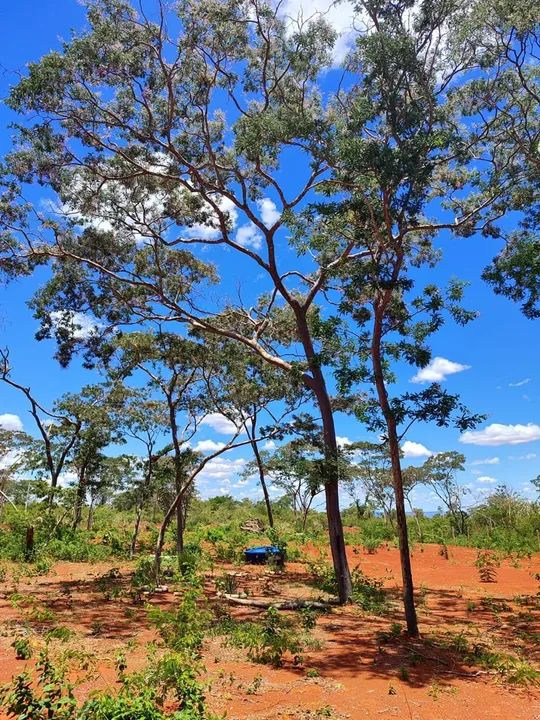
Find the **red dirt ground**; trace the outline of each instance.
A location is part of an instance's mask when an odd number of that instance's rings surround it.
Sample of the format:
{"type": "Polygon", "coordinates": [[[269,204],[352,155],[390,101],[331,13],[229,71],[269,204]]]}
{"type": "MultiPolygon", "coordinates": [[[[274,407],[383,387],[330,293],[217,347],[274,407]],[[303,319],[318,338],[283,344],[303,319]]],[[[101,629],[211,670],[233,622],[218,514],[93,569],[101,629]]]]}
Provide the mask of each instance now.
{"type": "MultiPolygon", "coordinates": [[[[540,720],[540,690],[507,684],[497,673],[466,664],[457,652],[444,646],[460,632],[469,644],[522,657],[538,668],[540,664],[540,615],[538,602],[540,553],[530,560],[504,561],[497,571],[496,583],[480,583],[474,563],[476,550],[450,547],[448,561],[439,555],[438,545],[417,546],[412,556],[422,637],[414,642],[404,637],[381,644],[376,633],[389,630],[392,622],[401,622],[399,607],[399,560],[396,548],[382,548],[373,555],[349,547],[351,565],[359,564],[366,575],[383,580],[394,600],[392,613],[381,618],[367,615],[354,606],[339,608],[319,618],[314,634],[322,647],[305,653],[303,665],[296,667],[288,661],[281,670],[248,662],[243,651],[224,648],[218,639],[209,640],[205,648],[209,705],[214,712],[226,713],[229,720],[348,718],[401,718],[416,720],[540,720]]],[[[122,650],[128,658],[128,670],[140,669],[145,663],[147,643],[156,637],[147,620],[145,610],[123,595],[106,597],[99,580],[114,564],[57,563],[50,575],[14,580],[10,572],[0,588],[0,685],[33,662],[14,659],[13,638],[25,633],[36,648],[45,630],[53,625],[67,626],[77,634],[65,644],[54,640],[53,652],[77,651],[93,670],[92,677],[77,689],[82,700],[95,688],[116,690],[115,654],[122,650]],[[13,608],[14,589],[34,605],[13,608]],[[29,614],[32,607],[53,611],[53,618],[29,614]]],[[[291,562],[283,575],[274,575],[265,568],[218,566],[213,576],[236,569],[240,590],[249,589],[251,594],[269,597],[316,597],[305,565],[291,562]]],[[[120,577],[111,584],[116,588],[128,587],[131,565],[119,565],[120,577]]],[[[172,592],[153,596],[150,602],[166,607],[178,600],[172,592]]],[[[238,618],[257,616],[258,610],[232,605],[231,612],[238,618]]],[[[213,578],[207,574],[207,593],[215,595],[213,578]]]]}

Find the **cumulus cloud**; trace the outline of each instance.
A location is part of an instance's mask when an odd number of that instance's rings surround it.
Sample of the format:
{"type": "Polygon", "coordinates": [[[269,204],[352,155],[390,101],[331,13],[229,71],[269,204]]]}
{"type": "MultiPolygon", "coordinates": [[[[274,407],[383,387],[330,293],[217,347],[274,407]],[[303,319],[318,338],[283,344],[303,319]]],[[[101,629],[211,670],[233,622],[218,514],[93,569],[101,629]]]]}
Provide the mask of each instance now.
{"type": "Polygon", "coordinates": [[[495,456],[496,457],[491,457],[480,459],[475,460],[469,463],[473,466],[484,465],[496,465],[500,463],[500,458],[495,456]]]}
{"type": "Polygon", "coordinates": [[[540,426],[534,423],[522,424],[507,424],[494,423],[481,430],[467,431],[460,436],[460,443],[484,446],[515,445],[540,440],[540,426]]]}
{"type": "Polygon", "coordinates": [[[418,383],[427,383],[444,381],[450,375],[461,372],[470,368],[470,366],[448,360],[442,357],[436,356],[426,367],[421,369],[411,378],[411,382],[418,383]]]}
{"type": "Polygon", "coordinates": [[[84,313],[67,310],[50,312],[50,316],[54,327],[65,326],[73,329],[73,337],[77,339],[87,339],[98,330],[101,326],[100,324],[84,313]]]}
{"type": "Polygon", "coordinates": [[[486,475],[477,478],[477,482],[485,484],[494,484],[498,481],[496,479],[490,476],[486,475]]]}
{"type": "MultiPolygon", "coordinates": [[[[209,215],[209,220],[205,223],[195,224],[186,230],[185,234],[190,237],[202,240],[214,240],[219,238],[222,234],[218,215],[208,203],[205,203],[205,208],[209,215]]],[[[228,197],[222,197],[216,203],[220,211],[225,214],[230,228],[235,229],[238,221],[238,210],[233,202],[228,197]]]]}
{"type": "Polygon", "coordinates": [[[344,436],[337,436],[336,438],[338,446],[342,448],[352,444],[353,440],[352,442],[348,437],[344,436]]]}
{"type": "Polygon", "coordinates": [[[23,425],[22,421],[18,415],[9,413],[0,414],[0,428],[10,431],[23,431],[23,425]]]}
{"type": "Polygon", "coordinates": [[[236,234],[235,241],[243,247],[259,250],[262,245],[262,236],[255,225],[256,224],[250,223],[240,226],[236,234]]]}
{"type": "Polygon", "coordinates": [[[204,498],[213,497],[218,492],[218,488],[227,485],[233,487],[233,481],[239,482],[239,476],[243,469],[247,461],[245,458],[238,458],[234,459],[228,458],[223,455],[210,461],[197,477],[196,484],[204,498]]]}
{"type": "Polygon", "coordinates": [[[269,198],[263,198],[257,201],[257,202],[263,223],[270,228],[278,221],[282,214],[278,211],[274,202],[269,198]]]}
{"type": "Polygon", "coordinates": [[[263,450],[272,450],[276,448],[276,442],[273,440],[268,440],[264,443],[263,448],[263,450]]]}
{"type": "Polygon", "coordinates": [[[223,448],[226,445],[222,442],[216,442],[210,439],[198,441],[194,448],[195,451],[203,453],[208,452],[215,452],[223,448]]]}
{"type": "Polygon", "coordinates": [[[522,380],[514,383],[509,383],[509,387],[519,387],[523,386],[527,384],[531,381],[531,378],[526,378],[522,380]]]}
{"type": "Polygon", "coordinates": [[[77,473],[72,471],[68,471],[61,473],[58,479],[58,483],[60,487],[69,487],[77,483],[78,479],[77,473]]]}
{"type": "Polygon", "coordinates": [[[21,451],[17,450],[10,450],[2,456],[0,456],[0,470],[11,470],[21,461],[22,457],[21,451]]]}
{"type": "Polygon", "coordinates": [[[238,481],[233,484],[234,489],[235,488],[238,488],[243,487],[249,484],[249,479],[239,479],[238,481]]]}
{"type": "Polygon", "coordinates": [[[423,444],[407,440],[403,443],[401,447],[404,457],[408,458],[429,457],[433,455],[433,452],[423,445],[423,444]]]}
{"type": "Polygon", "coordinates": [[[294,29],[295,23],[323,17],[339,35],[333,50],[333,64],[337,66],[343,61],[347,53],[354,43],[353,28],[353,22],[355,15],[352,4],[348,2],[336,3],[329,0],[285,0],[281,8],[282,14],[290,19],[291,29],[294,29]]]}
{"type": "Polygon", "coordinates": [[[209,426],[216,432],[220,434],[227,435],[235,434],[237,431],[236,425],[226,417],[220,413],[210,413],[201,420],[200,425],[209,426]]]}

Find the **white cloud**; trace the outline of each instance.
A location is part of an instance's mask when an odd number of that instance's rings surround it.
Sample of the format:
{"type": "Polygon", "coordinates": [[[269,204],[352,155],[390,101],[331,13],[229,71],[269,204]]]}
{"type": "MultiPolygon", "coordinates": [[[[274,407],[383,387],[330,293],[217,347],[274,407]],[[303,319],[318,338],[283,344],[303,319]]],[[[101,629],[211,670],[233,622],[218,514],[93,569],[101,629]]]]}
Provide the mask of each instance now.
{"type": "Polygon", "coordinates": [[[526,378],[522,380],[514,383],[509,383],[509,387],[519,387],[523,386],[527,384],[531,381],[531,378],[526,378]]]}
{"type": "Polygon", "coordinates": [[[236,234],[235,241],[243,247],[252,248],[255,250],[259,250],[262,245],[262,237],[257,228],[252,222],[240,227],[236,234]]]}
{"type": "Polygon", "coordinates": [[[201,492],[202,496],[206,498],[214,496],[218,492],[218,488],[227,485],[234,487],[236,486],[231,481],[240,482],[240,478],[238,477],[247,461],[245,458],[238,458],[234,459],[228,458],[223,455],[210,461],[196,478],[196,484],[201,492]]]}
{"type": "Polygon", "coordinates": [[[0,457],[0,470],[8,470],[12,468],[22,459],[22,452],[19,450],[11,450],[0,457]]]}
{"type": "Polygon", "coordinates": [[[490,476],[485,475],[477,478],[477,482],[485,484],[494,484],[498,481],[496,479],[490,476]]]}
{"type": "Polygon", "coordinates": [[[524,424],[507,425],[498,423],[493,423],[482,430],[476,431],[468,431],[462,434],[460,438],[460,443],[486,446],[515,445],[540,440],[540,426],[532,423],[524,424]]]}
{"type": "Polygon", "coordinates": [[[475,460],[471,462],[470,463],[471,466],[486,465],[496,465],[500,463],[500,458],[495,456],[496,457],[492,457],[480,459],[475,460]]]}
{"type": "Polygon", "coordinates": [[[344,59],[348,51],[353,44],[353,22],[355,15],[352,4],[348,2],[336,3],[329,0],[285,0],[281,8],[283,14],[291,19],[291,29],[293,29],[297,20],[301,22],[322,17],[332,26],[339,36],[333,51],[333,59],[334,65],[339,65],[344,59]]]}
{"type": "Polygon", "coordinates": [[[195,451],[204,453],[205,452],[215,452],[223,448],[226,445],[222,442],[216,442],[212,440],[208,439],[198,441],[194,448],[195,451]]]}
{"type": "MultiPolygon", "coordinates": [[[[206,223],[195,224],[186,230],[184,234],[190,237],[202,240],[211,240],[219,238],[222,234],[218,215],[208,203],[205,203],[205,210],[210,216],[206,223]]],[[[220,211],[225,214],[230,228],[235,229],[238,221],[238,210],[235,204],[228,197],[221,197],[216,203],[220,211]]]]}
{"type": "Polygon", "coordinates": [[[55,328],[61,325],[66,325],[73,328],[73,337],[76,339],[87,339],[97,330],[102,326],[84,313],[67,310],[55,311],[50,313],[51,320],[55,328]]]}
{"type": "Polygon", "coordinates": [[[348,437],[344,436],[337,436],[336,439],[338,447],[342,448],[352,444],[353,440],[352,442],[348,437]]]}
{"type": "Polygon", "coordinates": [[[537,457],[537,453],[532,452],[534,453],[528,453],[524,455],[518,456],[509,456],[508,458],[509,460],[526,461],[534,459],[537,457]]]}
{"type": "Polygon", "coordinates": [[[201,420],[200,425],[210,426],[214,431],[220,434],[227,435],[235,434],[237,431],[236,425],[226,417],[220,413],[210,413],[201,420]]]}
{"type": "Polygon", "coordinates": [[[234,489],[235,488],[238,488],[243,487],[249,484],[250,480],[248,479],[239,479],[238,481],[233,484],[234,489]]]}
{"type": "Polygon", "coordinates": [[[429,457],[433,455],[433,452],[423,445],[423,444],[407,440],[403,443],[401,447],[404,457],[408,458],[429,457]]]}
{"type": "Polygon", "coordinates": [[[274,202],[269,198],[263,198],[257,201],[263,223],[270,228],[278,221],[282,214],[278,211],[274,202]]]}
{"type": "Polygon", "coordinates": [[[59,475],[58,482],[59,487],[68,487],[77,483],[78,479],[77,473],[72,471],[67,471],[59,475]]]}
{"type": "Polygon", "coordinates": [[[263,450],[272,450],[276,448],[276,442],[273,440],[267,440],[263,446],[263,450]]]}
{"type": "Polygon", "coordinates": [[[18,415],[9,413],[5,413],[0,415],[0,428],[10,431],[23,431],[23,425],[22,421],[18,415]]]}
{"type": "Polygon", "coordinates": [[[448,360],[442,357],[434,357],[426,367],[421,369],[411,378],[411,382],[418,383],[439,382],[445,380],[447,376],[469,369],[470,366],[448,360]]]}

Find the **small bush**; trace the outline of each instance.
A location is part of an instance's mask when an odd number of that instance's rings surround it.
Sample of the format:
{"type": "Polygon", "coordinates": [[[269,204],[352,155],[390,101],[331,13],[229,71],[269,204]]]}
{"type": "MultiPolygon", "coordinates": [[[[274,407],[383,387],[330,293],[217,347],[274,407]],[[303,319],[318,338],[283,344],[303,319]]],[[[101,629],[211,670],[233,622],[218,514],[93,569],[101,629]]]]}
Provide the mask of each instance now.
{"type": "Polygon", "coordinates": [[[500,563],[494,554],[488,551],[478,551],[475,565],[477,568],[481,582],[489,583],[496,582],[497,576],[497,572],[496,568],[500,565],[500,563]]]}
{"type": "Polygon", "coordinates": [[[270,607],[263,618],[258,635],[253,643],[248,649],[248,657],[256,663],[270,664],[275,667],[281,667],[285,653],[290,652],[294,657],[294,664],[301,662],[300,653],[305,649],[293,620],[280,614],[277,609],[270,607]]]}
{"type": "Polygon", "coordinates": [[[7,712],[8,716],[16,717],[20,720],[43,720],[48,717],[57,720],[76,720],[76,703],[73,693],[73,685],[68,681],[64,670],[53,667],[46,649],[40,655],[36,668],[37,677],[33,678],[29,673],[23,673],[15,676],[9,684],[0,689],[0,706],[7,712]]]}
{"type": "Polygon", "coordinates": [[[29,640],[25,638],[17,638],[12,644],[16,654],[16,658],[25,660],[32,657],[32,649],[29,640]]]}
{"type": "Polygon", "coordinates": [[[148,618],[156,627],[165,645],[175,651],[189,651],[195,656],[199,656],[206,632],[209,628],[211,616],[209,612],[204,609],[202,593],[198,587],[189,587],[185,591],[181,601],[175,610],[167,611],[152,606],[148,607],[148,618]]]}

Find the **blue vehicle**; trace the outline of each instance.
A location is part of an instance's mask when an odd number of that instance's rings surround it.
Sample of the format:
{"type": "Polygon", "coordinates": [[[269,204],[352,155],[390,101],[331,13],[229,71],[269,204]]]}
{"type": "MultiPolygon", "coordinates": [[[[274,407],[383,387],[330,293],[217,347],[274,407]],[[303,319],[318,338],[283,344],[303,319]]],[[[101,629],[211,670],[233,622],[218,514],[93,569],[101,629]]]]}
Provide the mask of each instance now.
{"type": "Polygon", "coordinates": [[[244,558],[247,563],[256,564],[262,564],[267,562],[271,559],[280,566],[284,564],[285,558],[284,552],[274,545],[270,545],[268,546],[260,546],[248,548],[244,550],[244,558]]]}

